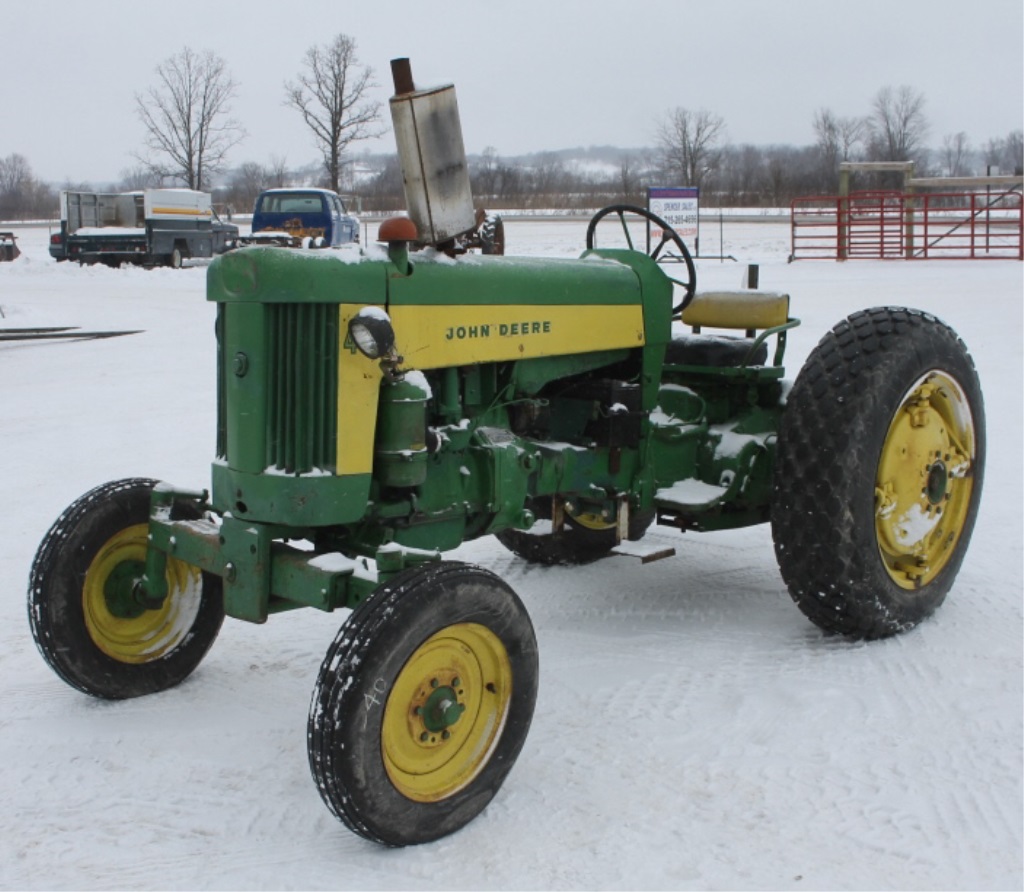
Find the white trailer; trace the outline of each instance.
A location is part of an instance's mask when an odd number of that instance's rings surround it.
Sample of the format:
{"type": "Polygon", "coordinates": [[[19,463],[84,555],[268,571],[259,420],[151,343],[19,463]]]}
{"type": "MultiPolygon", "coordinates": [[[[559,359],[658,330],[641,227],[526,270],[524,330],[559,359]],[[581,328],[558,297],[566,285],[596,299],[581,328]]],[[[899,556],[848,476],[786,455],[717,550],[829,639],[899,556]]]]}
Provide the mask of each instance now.
{"type": "Polygon", "coordinates": [[[102,263],[115,266],[125,262],[148,266],[165,265],[179,268],[185,258],[208,258],[234,247],[238,238],[238,228],[219,219],[213,209],[210,194],[186,189],[154,189],[125,193],[63,191],[60,195],[61,231],[51,236],[50,253],[58,260],[77,260],[82,263],[102,263]]]}

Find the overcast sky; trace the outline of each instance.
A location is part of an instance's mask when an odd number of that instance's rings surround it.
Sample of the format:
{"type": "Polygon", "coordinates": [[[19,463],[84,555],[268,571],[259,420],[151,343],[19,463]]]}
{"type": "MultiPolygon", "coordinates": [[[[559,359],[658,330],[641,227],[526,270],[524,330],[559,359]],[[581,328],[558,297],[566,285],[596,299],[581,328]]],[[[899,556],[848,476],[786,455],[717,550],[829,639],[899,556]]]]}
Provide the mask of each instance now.
{"type": "MultiPolygon", "coordinates": [[[[311,137],[296,112],[283,106],[283,82],[298,74],[305,50],[342,32],[356,39],[361,63],[374,67],[381,101],[392,94],[390,59],[408,55],[418,87],[455,83],[467,149],[471,154],[491,145],[502,155],[589,145],[653,146],[659,121],[674,107],[705,108],[724,118],[729,142],[811,144],[814,110],[827,106],[839,116],[866,115],[879,87],[907,85],[925,94],[931,145],[939,147],[943,136],[964,130],[974,146],[1023,126],[1024,26],[1021,0],[507,0],[437,2],[397,0],[50,0],[0,0],[0,156],[24,154],[38,178],[57,184],[70,180],[98,184],[118,179],[143,139],[133,97],[155,83],[155,66],[187,46],[220,54],[239,88],[232,110],[249,134],[227,159],[234,164],[283,156],[293,168],[318,159],[311,137]]],[[[366,147],[392,152],[391,134],[366,147]]]]}

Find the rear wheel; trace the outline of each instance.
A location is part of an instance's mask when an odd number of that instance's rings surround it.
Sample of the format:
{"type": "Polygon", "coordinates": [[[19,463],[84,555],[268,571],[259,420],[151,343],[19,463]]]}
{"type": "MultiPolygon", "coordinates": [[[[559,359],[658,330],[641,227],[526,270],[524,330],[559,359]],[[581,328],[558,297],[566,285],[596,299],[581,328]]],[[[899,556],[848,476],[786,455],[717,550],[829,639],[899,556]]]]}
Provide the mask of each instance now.
{"type": "Polygon", "coordinates": [[[505,255],[505,237],[503,221],[499,215],[492,214],[486,216],[479,230],[480,240],[482,253],[486,255],[505,255]]]}
{"type": "Polygon", "coordinates": [[[180,247],[175,246],[168,257],[167,265],[171,268],[176,269],[181,269],[183,257],[180,247]]]}
{"type": "Polygon", "coordinates": [[[985,424],[980,386],[971,358],[956,333],[935,318],[914,310],[883,308],[857,313],[830,331],[812,353],[791,391],[779,436],[773,488],[772,527],[781,572],[796,603],[811,620],[826,630],[860,638],[877,638],[909,629],[931,614],[944,601],[965,556],[979,505],[985,458],[985,424]]]}
{"type": "MultiPolygon", "coordinates": [[[[135,597],[145,566],[152,480],[130,479],[105,484],[80,497],[58,518],[42,542],[30,572],[29,617],[34,639],[45,660],[65,682],[86,693],[109,699],[122,699],[157,692],[178,684],[197,667],[217,636],[224,616],[220,579],[170,557],[167,564],[168,596],[160,607],[150,610],[135,597]]],[[[200,514],[192,504],[175,504],[171,518],[195,518],[200,514]]]]}
{"type": "Polygon", "coordinates": [[[526,739],[537,693],[537,647],[532,625],[518,597],[501,579],[484,570],[450,561],[408,570],[376,589],[371,597],[356,608],[325,657],[312,700],[308,729],[309,756],[312,773],[327,807],[351,830],[375,842],[395,846],[423,843],[457,831],[481,812],[500,788],[526,739]]]}

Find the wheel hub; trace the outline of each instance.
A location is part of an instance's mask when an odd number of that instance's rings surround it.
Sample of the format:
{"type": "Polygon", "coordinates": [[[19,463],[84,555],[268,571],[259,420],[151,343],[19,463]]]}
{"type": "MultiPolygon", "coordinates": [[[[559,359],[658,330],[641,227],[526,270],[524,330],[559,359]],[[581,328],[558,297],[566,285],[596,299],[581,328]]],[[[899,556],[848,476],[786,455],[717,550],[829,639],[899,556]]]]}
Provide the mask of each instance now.
{"type": "Polygon", "coordinates": [[[918,381],[908,392],[892,420],[882,448],[875,484],[876,530],[880,554],[892,579],[903,588],[915,589],[930,582],[946,564],[964,524],[973,484],[974,437],[973,423],[964,393],[954,379],[940,372],[931,372],[918,381]]]}
{"type": "Polygon", "coordinates": [[[928,471],[926,484],[924,493],[932,505],[939,505],[949,496],[947,491],[949,479],[948,471],[944,462],[937,460],[928,471]]]}
{"type": "Polygon", "coordinates": [[[449,728],[456,724],[466,708],[458,699],[457,689],[461,684],[461,679],[455,677],[449,686],[438,686],[438,679],[432,679],[431,685],[434,689],[423,706],[415,706],[413,711],[421,720],[425,730],[421,734],[421,740],[425,739],[423,735],[446,734],[449,728]]]}
{"type": "Polygon", "coordinates": [[[167,573],[169,596],[157,609],[148,609],[139,599],[141,589],[138,583],[144,573],[149,524],[143,523],[130,526],[114,534],[99,550],[90,563],[82,586],[82,606],[86,628],[95,645],[105,654],[119,662],[138,664],[156,660],[171,650],[186,636],[199,610],[201,594],[201,578],[198,570],[174,559],[168,560],[167,573]]]}
{"type": "Polygon", "coordinates": [[[137,595],[139,580],[143,577],[145,570],[144,562],[127,560],[115,566],[103,584],[103,594],[107,609],[113,617],[121,619],[134,619],[145,613],[145,608],[140,602],[137,595]]]}
{"type": "Polygon", "coordinates": [[[502,729],[509,708],[512,682],[509,658],[500,639],[484,626],[469,623],[450,626],[432,636],[411,655],[392,685],[384,711],[381,741],[385,767],[396,788],[406,797],[421,802],[437,801],[451,795],[470,783],[486,763],[502,729]]]}

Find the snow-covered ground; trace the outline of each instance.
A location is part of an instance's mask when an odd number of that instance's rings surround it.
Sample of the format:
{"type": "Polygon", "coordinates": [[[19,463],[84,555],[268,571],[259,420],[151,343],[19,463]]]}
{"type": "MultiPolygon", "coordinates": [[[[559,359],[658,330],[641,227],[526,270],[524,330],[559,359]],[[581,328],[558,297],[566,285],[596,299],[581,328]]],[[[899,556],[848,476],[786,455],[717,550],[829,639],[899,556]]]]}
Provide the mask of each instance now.
{"type": "MultiPolygon", "coordinates": [[[[115,270],[58,265],[46,255],[46,229],[20,229],[21,260],[0,266],[0,327],[77,325],[86,330],[141,329],[142,333],[110,340],[0,343],[0,485],[6,505],[0,524],[0,884],[5,889],[209,888],[406,889],[417,888],[1020,889],[1022,885],[1022,265],[1018,262],[787,262],[789,229],[783,224],[725,224],[722,251],[716,226],[705,233],[704,254],[732,254],[740,261],[698,260],[701,288],[739,287],[744,263],[759,262],[762,288],[789,291],[803,326],[791,335],[787,365],[792,375],[823,332],[850,311],[874,304],[905,304],[933,311],[961,332],[979,367],[987,405],[990,457],[981,515],[961,575],[941,611],[910,634],[869,645],[826,638],[792,605],[779,576],[767,527],[704,536],[653,529],[651,540],[676,547],[677,557],[647,565],[619,556],[582,569],[528,567],[490,538],[465,545],[456,553],[509,579],[531,612],[540,639],[541,687],[534,725],[518,763],[490,808],[462,832],[429,846],[387,851],[350,835],[324,808],[306,767],[306,714],[316,672],[342,617],[306,610],[274,617],[262,628],[229,619],[207,660],[184,685],[134,702],[103,703],[73,692],[46,667],[31,641],[24,604],[28,567],[45,529],[69,502],[97,483],[138,474],[205,487],[214,443],[214,310],[204,299],[205,270],[115,270]]],[[[585,223],[509,221],[508,252],[573,257],[582,247],[585,223]]]]}

